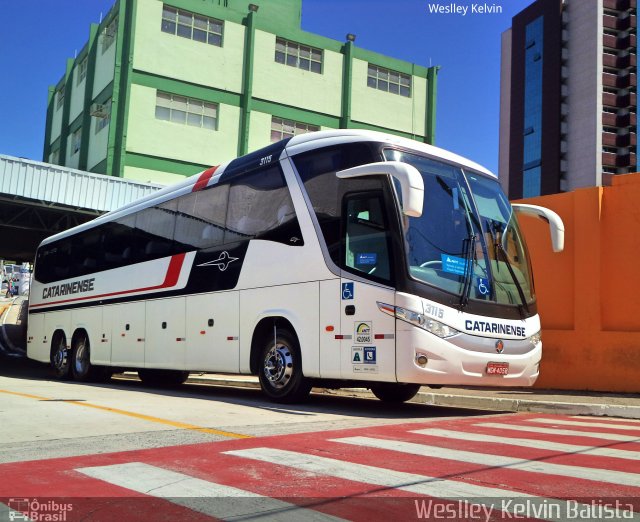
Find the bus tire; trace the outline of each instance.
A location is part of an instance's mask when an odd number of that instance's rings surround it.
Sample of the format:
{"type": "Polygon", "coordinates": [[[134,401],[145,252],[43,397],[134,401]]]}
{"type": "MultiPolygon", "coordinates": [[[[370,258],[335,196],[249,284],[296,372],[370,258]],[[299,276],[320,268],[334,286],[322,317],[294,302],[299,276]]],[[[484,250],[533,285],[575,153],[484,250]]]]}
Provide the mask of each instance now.
{"type": "Polygon", "coordinates": [[[371,386],[372,393],[380,400],[384,402],[396,403],[405,402],[413,398],[418,392],[421,386],[418,384],[392,383],[380,383],[371,386]]]}
{"type": "Polygon", "coordinates": [[[82,382],[92,381],[96,372],[94,367],[90,361],[90,345],[88,337],[86,334],[80,334],[74,337],[72,344],[70,369],[72,378],[77,381],[82,382]]]}
{"type": "Polygon", "coordinates": [[[303,376],[300,351],[296,337],[287,329],[277,328],[275,334],[275,347],[273,338],[266,339],[261,352],[259,368],[259,379],[262,390],[270,400],[280,403],[291,403],[304,401],[308,396],[312,387],[310,381],[303,376]]]}
{"type": "Polygon", "coordinates": [[[50,354],[50,363],[54,377],[58,379],[66,379],[69,377],[70,363],[70,355],[67,349],[65,336],[61,333],[57,333],[54,337],[50,354]]]}
{"type": "Polygon", "coordinates": [[[179,386],[185,383],[189,376],[189,372],[185,371],[173,370],[140,369],[139,369],[138,371],[138,375],[143,384],[155,387],[162,387],[166,388],[179,386]]]}

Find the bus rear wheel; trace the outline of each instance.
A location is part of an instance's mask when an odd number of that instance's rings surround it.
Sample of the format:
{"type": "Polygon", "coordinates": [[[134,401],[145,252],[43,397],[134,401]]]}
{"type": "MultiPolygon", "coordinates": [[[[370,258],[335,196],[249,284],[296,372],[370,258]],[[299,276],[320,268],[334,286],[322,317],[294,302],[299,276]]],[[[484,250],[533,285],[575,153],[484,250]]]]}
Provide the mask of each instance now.
{"type": "Polygon", "coordinates": [[[311,389],[311,383],[303,376],[300,350],[296,337],[286,329],[276,329],[274,337],[266,340],[261,353],[259,369],[259,379],[262,390],[272,401],[282,403],[291,403],[303,401],[307,398],[311,389]]]}
{"type": "Polygon", "coordinates": [[[156,387],[175,387],[185,383],[189,376],[189,372],[186,371],[172,370],[138,369],[138,375],[141,381],[146,385],[156,387]]]}
{"type": "Polygon", "coordinates": [[[71,362],[70,366],[71,374],[74,380],[82,382],[90,381],[94,379],[97,373],[97,369],[90,363],[90,345],[88,337],[82,333],[74,339],[71,352],[71,362]]]}
{"type": "Polygon", "coordinates": [[[418,392],[421,386],[422,385],[416,384],[392,383],[380,383],[371,386],[371,391],[380,401],[395,403],[405,402],[413,398],[418,392]]]}
{"type": "Polygon", "coordinates": [[[50,357],[51,366],[54,376],[59,379],[65,379],[69,377],[70,363],[70,359],[66,344],[66,339],[64,335],[60,334],[53,338],[54,339],[50,357]]]}

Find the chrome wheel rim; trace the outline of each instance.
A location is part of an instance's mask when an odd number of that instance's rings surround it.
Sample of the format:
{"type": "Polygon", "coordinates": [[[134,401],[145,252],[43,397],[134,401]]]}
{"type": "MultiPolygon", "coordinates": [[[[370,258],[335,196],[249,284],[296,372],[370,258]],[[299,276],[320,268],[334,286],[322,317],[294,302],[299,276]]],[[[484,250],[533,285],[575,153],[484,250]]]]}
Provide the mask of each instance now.
{"type": "Polygon", "coordinates": [[[286,386],[290,380],[293,374],[293,359],[291,351],[288,346],[282,344],[278,344],[271,348],[267,354],[264,361],[263,373],[272,387],[280,389],[286,386]]]}
{"type": "Polygon", "coordinates": [[[65,345],[61,341],[53,355],[53,365],[55,369],[60,370],[64,369],[67,364],[67,351],[65,345]]]}
{"type": "Polygon", "coordinates": [[[88,360],[88,351],[86,348],[86,344],[83,340],[76,348],[76,353],[74,362],[75,370],[77,374],[82,374],[86,371],[88,360]]]}

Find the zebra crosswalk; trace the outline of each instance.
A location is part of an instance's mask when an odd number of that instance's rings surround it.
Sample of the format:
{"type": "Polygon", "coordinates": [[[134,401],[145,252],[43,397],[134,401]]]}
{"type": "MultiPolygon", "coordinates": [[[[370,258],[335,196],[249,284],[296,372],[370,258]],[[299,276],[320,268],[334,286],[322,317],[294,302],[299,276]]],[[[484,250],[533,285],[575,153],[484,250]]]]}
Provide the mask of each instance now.
{"type": "Polygon", "coordinates": [[[640,422],[619,419],[517,414],[434,420],[395,425],[225,441],[202,444],[0,465],[0,521],[12,515],[23,520],[44,520],[43,513],[55,515],[55,509],[65,507],[54,520],[175,520],[183,516],[193,520],[281,520],[286,521],[416,519],[510,520],[517,518],[552,520],[605,519],[640,520],[640,422]]]}

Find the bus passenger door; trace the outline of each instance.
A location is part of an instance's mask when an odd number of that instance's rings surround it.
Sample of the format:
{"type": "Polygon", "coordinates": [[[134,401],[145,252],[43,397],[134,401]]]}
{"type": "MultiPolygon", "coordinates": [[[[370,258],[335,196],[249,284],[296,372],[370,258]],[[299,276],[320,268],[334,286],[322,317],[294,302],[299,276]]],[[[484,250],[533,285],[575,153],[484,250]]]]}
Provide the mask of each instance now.
{"type": "Polygon", "coordinates": [[[388,224],[382,192],[374,191],[344,196],[342,213],[344,241],[342,264],[345,269],[342,274],[340,298],[341,306],[341,375],[343,379],[383,381],[396,381],[395,335],[395,318],[379,310],[378,303],[393,305],[395,300],[395,290],[391,287],[393,276],[388,224]]]}

